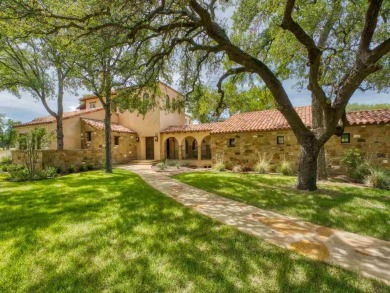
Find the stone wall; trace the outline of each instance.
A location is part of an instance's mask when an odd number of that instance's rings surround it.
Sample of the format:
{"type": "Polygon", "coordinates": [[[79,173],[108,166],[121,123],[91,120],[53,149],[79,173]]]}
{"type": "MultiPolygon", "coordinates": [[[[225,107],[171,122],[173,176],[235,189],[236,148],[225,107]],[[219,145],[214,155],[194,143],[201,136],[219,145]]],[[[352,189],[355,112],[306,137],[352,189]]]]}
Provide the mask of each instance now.
{"type": "MultiPolygon", "coordinates": [[[[137,147],[136,134],[127,133],[111,132],[112,159],[114,164],[127,163],[132,159],[136,159],[137,155],[137,147]],[[115,137],[119,137],[119,145],[115,145],[115,137]]],[[[89,125],[82,121],[81,132],[81,143],[82,149],[94,150],[104,152],[105,144],[104,134],[104,130],[100,130],[93,127],[89,125]],[[87,140],[87,132],[91,132],[92,136],[91,142],[87,140]]]]}
{"type": "MultiPolygon", "coordinates": [[[[276,167],[284,160],[288,161],[297,166],[300,150],[297,140],[291,130],[282,130],[278,131],[248,132],[243,133],[221,134],[211,134],[211,142],[213,162],[214,164],[218,155],[223,155],[224,162],[228,168],[238,165],[247,166],[251,168],[258,162],[259,155],[271,158],[271,164],[276,167]],[[284,136],[284,144],[277,144],[277,136],[284,136]],[[229,146],[229,139],[235,139],[235,146],[229,146]]],[[[367,159],[378,165],[388,168],[390,167],[390,124],[385,125],[354,126],[346,127],[345,133],[350,133],[350,143],[341,143],[340,137],[334,136],[326,143],[325,149],[331,159],[334,169],[340,169],[340,160],[347,149],[354,148],[360,148],[365,154],[367,159]]]]}
{"type": "MultiPolygon", "coordinates": [[[[47,167],[52,167],[59,168],[64,171],[65,171],[71,166],[79,167],[85,165],[92,165],[96,167],[101,167],[103,163],[104,159],[104,153],[102,150],[98,151],[94,150],[41,150],[38,155],[37,168],[40,169],[47,167]]],[[[12,154],[13,164],[23,164],[23,153],[20,151],[13,151],[12,154]]]]}

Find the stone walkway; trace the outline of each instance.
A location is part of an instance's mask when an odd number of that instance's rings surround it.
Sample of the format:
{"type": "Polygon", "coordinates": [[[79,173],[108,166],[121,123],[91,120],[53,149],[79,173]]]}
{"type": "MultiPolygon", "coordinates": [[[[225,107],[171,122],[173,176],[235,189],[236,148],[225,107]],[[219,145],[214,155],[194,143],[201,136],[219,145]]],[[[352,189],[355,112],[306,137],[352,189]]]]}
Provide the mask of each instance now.
{"type": "Polygon", "coordinates": [[[233,226],[242,231],[260,238],[278,246],[296,251],[314,259],[321,260],[331,264],[336,264],[350,270],[357,271],[365,275],[379,279],[390,284],[390,242],[333,229],[317,225],[294,218],[265,210],[228,199],[190,186],[173,179],[161,173],[153,171],[150,166],[137,166],[122,166],[121,168],[132,171],[140,175],[148,184],[184,205],[225,224],[233,226]]]}

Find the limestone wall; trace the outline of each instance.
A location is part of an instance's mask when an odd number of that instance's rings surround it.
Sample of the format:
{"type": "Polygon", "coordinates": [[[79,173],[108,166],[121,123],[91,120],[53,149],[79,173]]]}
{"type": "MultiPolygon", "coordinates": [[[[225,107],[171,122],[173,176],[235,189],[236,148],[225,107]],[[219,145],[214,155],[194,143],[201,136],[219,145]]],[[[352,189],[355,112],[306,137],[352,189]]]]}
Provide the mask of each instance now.
{"type": "MultiPolygon", "coordinates": [[[[299,158],[300,148],[296,138],[291,130],[252,132],[225,134],[211,134],[211,143],[213,162],[214,163],[219,154],[223,154],[225,164],[230,168],[236,165],[240,165],[252,167],[258,162],[259,154],[268,157],[272,157],[271,164],[276,167],[285,159],[296,166],[299,158]],[[277,136],[284,136],[284,144],[277,144],[277,136]],[[235,146],[229,146],[229,139],[235,139],[235,146]]],[[[385,167],[390,168],[390,125],[368,125],[366,126],[354,126],[346,127],[345,133],[350,133],[350,143],[341,143],[340,137],[334,136],[326,143],[325,149],[331,158],[334,169],[340,169],[340,160],[346,150],[352,148],[360,148],[365,154],[367,159],[378,165],[385,167]]]]}
{"type": "MultiPolygon", "coordinates": [[[[112,157],[114,164],[126,163],[133,159],[137,159],[137,147],[136,134],[112,132],[111,135],[112,157]],[[119,145],[115,145],[115,137],[119,137],[119,145]]],[[[104,130],[100,130],[93,127],[83,122],[81,126],[81,145],[82,149],[86,149],[104,152],[105,145],[104,134],[104,130]],[[91,131],[92,137],[91,141],[88,141],[87,132],[91,131]]]]}

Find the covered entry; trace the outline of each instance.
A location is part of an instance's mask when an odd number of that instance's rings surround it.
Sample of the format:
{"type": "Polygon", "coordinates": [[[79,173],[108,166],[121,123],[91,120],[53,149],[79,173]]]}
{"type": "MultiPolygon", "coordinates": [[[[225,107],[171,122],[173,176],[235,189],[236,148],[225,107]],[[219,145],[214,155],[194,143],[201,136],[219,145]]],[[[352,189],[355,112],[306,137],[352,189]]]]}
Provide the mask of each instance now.
{"type": "Polygon", "coordinates": [[[165,157],[166,159],[177,160],[179,159],[179,145],[177,139],[174,137],[170,137],[165,140],[164,151],[165,149],[165,157]]]}

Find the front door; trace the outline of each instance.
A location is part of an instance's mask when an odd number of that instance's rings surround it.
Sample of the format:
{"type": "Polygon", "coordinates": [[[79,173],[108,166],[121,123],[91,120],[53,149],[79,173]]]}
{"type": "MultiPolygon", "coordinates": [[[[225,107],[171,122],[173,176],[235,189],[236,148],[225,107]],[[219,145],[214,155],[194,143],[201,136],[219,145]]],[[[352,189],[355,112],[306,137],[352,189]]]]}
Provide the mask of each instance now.
{"type": "Polygon", "coordinates": [[[146,137],[146,160],[154,160],[154,137],[146,137]]]}

